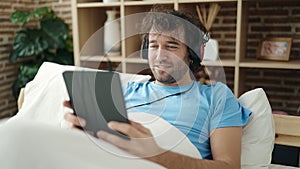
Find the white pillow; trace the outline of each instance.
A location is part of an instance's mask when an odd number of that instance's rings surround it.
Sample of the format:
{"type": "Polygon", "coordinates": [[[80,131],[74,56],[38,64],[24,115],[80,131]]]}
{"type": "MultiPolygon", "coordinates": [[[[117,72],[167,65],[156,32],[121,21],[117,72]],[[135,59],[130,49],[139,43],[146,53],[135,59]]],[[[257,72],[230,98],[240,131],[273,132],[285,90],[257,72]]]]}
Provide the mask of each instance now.
{"type": "MultiPolygon", "coordinates": [[[[33,80],[26,85],[24,92],[24,101],[21,108],[17,114],[11,119],[18,118],[27,118],[35,120],[49,124],[58,126],[62,126],[66,125],[63,119],[63,115],[68,111],[63,105],[63,101],[68,99],[68,96],[64,81],[62,76],[62,72],[69,70],[85,70],[98,71],[100,70],[71,66],[61,65],[49,62],[44,62],[41,66],[37,74],[33,80]]],[[[122,83],[126,83],[130,81],[137,81],[141,82],[148,81],[151,77],[148,75],[138,75],[132,74],[120,73],[120,78],[122,83]]]]}
{"type": "Polygon", "coordinates": [[[243,128],[242,141],[242,155],[241,159],[242,169],[267,169],[271,161],[275,137],[275,131],[274,124],[271,107],[268,100],[267,96],[262,88],[259,88],[252,90],[245,93],[239,97],[240,104],[252,111],[252,116],[251,114],[248,124],[243,128]]]}

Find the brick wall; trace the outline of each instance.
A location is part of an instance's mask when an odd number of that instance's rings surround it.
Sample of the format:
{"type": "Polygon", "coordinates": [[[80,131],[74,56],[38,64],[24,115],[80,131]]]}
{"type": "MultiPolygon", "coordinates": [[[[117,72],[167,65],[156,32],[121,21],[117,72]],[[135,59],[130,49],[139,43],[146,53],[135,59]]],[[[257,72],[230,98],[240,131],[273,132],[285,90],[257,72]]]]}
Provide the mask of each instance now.
{"type": "MultiPolygon", "coordinates": [[[[19,63],[12,64],[9,60],[9,56],[11,49],[12,44],[15,34],[15,32],[21,29],[20,25],[12,24],[10,20],[10,15],[16,10],[33,10],[43,6],[52,7],[58,15],[64,19],[69,24],[71,24],[71,9],[70,0],[42,0],[38,1],[26,0],[2,0],[0,3],[0,118],[14,115],[17,111],[16,101],[12,94],[12,85],[17,76],[17,72],[19,67],[19,63]]],[[[34,24],[33,22],[29,24],[34,24]]]]}
{"type": "MultiPolygon", "coordinates": [[[[255,58],[258,44],[260,39],[266,37],[293,37],[290,60],[300,60],[300,1],[290,2],[286,1],[278,2],[277,0],[275,4],[265,3],[251,3],[249,10],[247,44],[247,58],[255,58]]],[[[300,113],[296,111],[300,105],[300,70],[269,69],[245,69],[245,80],[246,86],[245,90],[247,90],[258,87],[263,87],[269,98],[273,110],[281,110],[293,115],[300,115],[300,113]]]]}

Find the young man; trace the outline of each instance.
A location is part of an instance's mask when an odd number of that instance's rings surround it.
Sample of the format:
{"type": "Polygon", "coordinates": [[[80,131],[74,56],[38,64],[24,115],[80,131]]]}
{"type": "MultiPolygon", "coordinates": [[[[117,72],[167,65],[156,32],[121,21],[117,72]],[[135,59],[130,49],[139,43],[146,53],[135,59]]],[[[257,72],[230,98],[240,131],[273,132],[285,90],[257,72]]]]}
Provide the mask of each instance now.
{"type": "MultiPolygon", "coordinates": [[[[203,85],[194,80],[194,75],[199,70],[201,59],[200,55],[203,55],[203,46],[206,41],[207,33],[202,24],[196,22],[184,14],[177,11],[171,10],[158,11],[154,9],[144,18],[142,30],[144,34],[144,39],[142,47],[142,57],[148,59],[150,67],[156,81],[143,83],[130,83],[124,87],[125,93],[125,99],[128,112],[144,112],[157,115],[169,122],[184,133],[197,148],[203,157],[203,160],[196,159],[172,152],[164,150],[157,145],[152,137],[150,130],[137,123],[131,121],[130,124],[115,122],[107,123],[110,128],[128,135],[131,139],[127,140],[103,131],[97,133],[98,137],[128,152],[159,164],[167,168],[186,168],[233,169],[239,169],[240,167],[242,126],[246,124],[251,113],[240,105],[231,91],[226,85],[219,83],[208,85],[203,85]]],[[[79,121],[84,121],[84,119],[78,118],[70,113],[65,115],[65,119],[70,122],[76,127],[80,125],[79,121]]],[[[70,107],[69,103],[65,101],[65,105],[70,107]]]]}

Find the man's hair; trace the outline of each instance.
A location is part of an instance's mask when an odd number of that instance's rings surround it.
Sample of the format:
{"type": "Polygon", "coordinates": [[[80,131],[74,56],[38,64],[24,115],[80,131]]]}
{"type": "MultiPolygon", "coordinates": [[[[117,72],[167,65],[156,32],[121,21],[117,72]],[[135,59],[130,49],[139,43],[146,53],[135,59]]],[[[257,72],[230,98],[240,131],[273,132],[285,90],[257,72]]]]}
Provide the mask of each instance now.
{"type": "MultiPolygon", "coordinates": [[[[143,34],[144,43],[149,43],[148,40],[149,33],[152,28],[159,32],[163,33],[172,31],[177,30],[181,27],[183,27],[185,40],[183,43],[187,46],[188,52],[188,57],[193,61],[189,66],[191,70],[194,74],[198,72],[201,67],[200,62],[201,64],[201,45],[206,43],[209,38],[208,33],[204,25],[190,15],[186,13],[178,11],[171,9],[166,9],[159,6],[154,6],[147,14],[144,18],[141,27],[141,31],[143,34]]],[[[176,38],[178,37],[173,37],[176,38]]]]}

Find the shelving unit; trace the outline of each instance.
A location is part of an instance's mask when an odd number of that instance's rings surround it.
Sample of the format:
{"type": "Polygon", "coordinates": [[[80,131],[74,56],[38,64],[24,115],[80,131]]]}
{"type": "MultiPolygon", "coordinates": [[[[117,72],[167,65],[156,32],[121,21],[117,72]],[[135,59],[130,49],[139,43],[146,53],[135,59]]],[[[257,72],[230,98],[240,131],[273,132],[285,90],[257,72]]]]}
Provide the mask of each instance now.
{"type": "MultiPolygon", "coordinates": [[[[103,35],[98,35],[97,40],[92,43],[85,44],[94,33],[103,26],[106,19],[105,11],[109,9],[117,9],[120,13],[120,18],[143,12],[147,12],[153,4],[158,4],[178,10],[187,9],[196,15],[196,10],[195,6],[202,3],[208,4],[214,2],[218,3],[221,7],[221,11],[218,15],[213,27],[211,34],[213,38],[219,40],[220,56],[221,62],[205,61],[202,64],[206,66],[222,66],[225,68],[233,69],[233,91],[237,97],[247,89],[245,87],[244,70],[249,68],[266,69],[291,69],[300,70],[300,58],[295,58],[288,62],[284,62],[260,60],[248,56],[247,50],[248,44],[247,39],[249,28],[248,29],[249,15],[249,6],[254,3],[261,2],[267,3],[265,0],[166,0],[160,1],[156,0],[136,1],[121,0],[120,2],[110,3],[103,3],[96,0],[73,0],[72,5],[73,31],[73,35],[75,59],[75,64],[79,66],[96,67],[97,63],[107,61],[103,56],[103,35]],[[226,26],[221,25],[226,22],[226,26]]],[[[136,32],[137,30],[132,23],[127,23],[126,19],[121,19],[121,35],[122,39],[121,46],[121,55],[110,57],[110,60],[118,65],[116,69],[123,72],[132,73],[140,73],[140,71],[148,68],[147,61],[143,60],[139,58],[139,53],[141,42],[141,38],[137,35],[131,36],[132,32],[136,32]]],[[[298,0],[286,0],[285,2],[291,2],[297,4],[298,0]]],[[[276,3],[281,1],[273,0],[268,2],[276,3]]],[[[293,5],[287,5],[288,9],[293,5]]],[[[139,20],[134,21],[139,22],[139,20]]]]}
{"type": "MultiPolygon", "coordinates": [[[[104,23],[106,19],[105,10],[115,9],[118,10],[120,14],[120,18],[125,18],[132,15],[149,11],[154,4],[158,4],[167,8],[175,9],[177,10],[188,9],[191,13],[196,15],[196,10],[195,6],[201,3],[205,3],[216,2],[225,8],[234,8],[235,11],[239,2],[236,0],[220,0],[214,1],[200,0],[184,0],[144,1],[131,1],[121,0],[120,2],[108,3],[103,3],[96,0],[79,0],[75,1],[72,1],[73,34],[75,59],[75,64],[79,66],[98,68],[105,68],[105,64],[99,62],[106,62],[107,60],[103,55],[103,33],[99,33],[99,29],[104,26],[104,23]]],[[[120,19],[121,27],[121,35],[122,39],[121,46],[121,56],[110,56],[109,59],[117,65],[116,70],[129,73],[139,73],[143,70],[147,69],[148,65],[146,60],[140,59],[139,54],[141,42],[140,36],[135,34],[139,30],[134,26],[141,18],[133,19],[134,23],[128,23],[128,20],[124,19],[120,19]]],[[[230,46],[234,50],[229,54],[220,62],[214,62],[208,61],[202,62],[208,66],[221,66],[233,68],[236,68],[235,50],[236,46],[235,43],[230,46]]],[[[235,41],[236,37],[231,40],[235,41]]],[[[141,72],[147,72],[146,70],[141,72]]]]}

